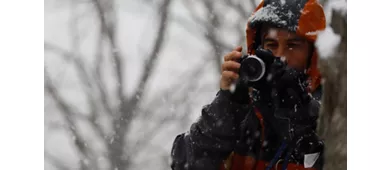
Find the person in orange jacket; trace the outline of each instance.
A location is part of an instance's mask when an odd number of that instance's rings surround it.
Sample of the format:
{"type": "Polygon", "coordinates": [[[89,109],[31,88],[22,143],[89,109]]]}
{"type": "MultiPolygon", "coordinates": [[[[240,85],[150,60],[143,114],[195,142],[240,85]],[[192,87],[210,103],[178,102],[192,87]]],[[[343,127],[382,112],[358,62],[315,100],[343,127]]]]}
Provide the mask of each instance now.
{"type": "Polygon", "coordinates": [[[242,47],[238,47],[231,52],[224,56],[220,85],[220,89],[212,103],[205,106],[202,110],[202,115],[191,127],[189,132],[178,135],[174,141],[171,153],[172,161],[171,168],[175,170],[185,169],[204,170],[208,169],[245,170],[268,170],[272,169],[293,170],[320,170],[323,166],[323,155],[324,145],[321,139],[316,134],[316,123],[320,106],[321,90],[321,78],[317,65],[318,55],[314,44],[318,32],[325,29],[326,24],[325,17],[322,7],[316,0],[263,0],[257,7],[248,21],[246,34],[248,55],[256,55],[259,49],[267,50],[275,59],[270,67],[268,76],[255,84],[244,88],[244,100],[237,100],[236,91],[230,90],[232,85],[239,80],[241,75],[242,47]]]}

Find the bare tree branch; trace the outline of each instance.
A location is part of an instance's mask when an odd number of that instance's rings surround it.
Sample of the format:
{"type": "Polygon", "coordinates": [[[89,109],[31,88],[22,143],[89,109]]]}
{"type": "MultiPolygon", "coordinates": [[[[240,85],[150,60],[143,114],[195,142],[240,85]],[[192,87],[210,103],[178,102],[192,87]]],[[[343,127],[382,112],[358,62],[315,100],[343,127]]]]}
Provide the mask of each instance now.
{"type": "MultiPolygon", "coordinates": [[[[106,144],[107,142],[103,129],[101,128],[97,122],[98,114],[98,110],[99,108],[95,98],[93,94],[94,94],[94,88],[92,85],[92,78],[89,77],[87,72],[86,69],[87,69],[85,65],[79,57],[80,51],[80,41],[78,28],[78,19],[77,12],[72,12],[72,17],[70,21],[70,32],[72,43],[73,52],[77,56],[73,56],[75,65],[77,66],[77,74],[79,75],[80,81],[84,84],[83,88],[87,98],[90,111],[89,117],[88,120],[90,124],[94,129],[95,131],[102,140],[102,142],[106,144]]],[[[71,11],[77,9],[77,5],[72,1],[71,11]]],[[[97,165],[97,163],[93,162],[92,165],[97,165]]],[[[95,161],[96,160],[92,160],[90,161],[95,161]]]]}
{"type": "MultiPolygon", "coordinates": [[[[202,67],[195,67],[194,71],[191,72],[191,74],[185,77],[191,78],[183,84],[179,82],[180,86],[172,86],[169,90],[164,91],[163,95],[168,101],[168,102],[175,106],[178,106],[184,109],[176,109],[173,111],[169,111],[168,109],[164,108],[165,104],[164,103],[153,100],[154,102],[147,104],[155,107],[151,108],[149,107],[142,113],[149,115],[149,116],[146,116],[151,123],[153,121],[154,127],[149,128],[150,130],[144,133],[143,137],[139,137],[133,146],[132,153],[138,153],[142,150],[139,148],[145,148],[143,147],[148,146],[154,137],[161,132],[162,129],[169,123],[174,121],[178,122],[182,122],[184,120],[188,120],[190,113],[189,109],[191,108],[192,103],[188,101],[192,98],[192,97],[190,92],[199,85],[191,80],[199,80],[204,70],[205,69],[199,69],[202,67]],[[185,88],[181,90],[178,90],[179,87],[180,87],[185,88]],[[155,115],[150,116],[151,112],[155,115]],[[185,110],[183,111],[180,114],[180,110],[185,110]]],[[[205,63],[202,62],[201,66],[205,66],[205,63]]],[[[161,97],[156,97],[155,99],[161,99],[161,97]]]]}
{"type": "Polygon", "coordinates": [[[58,158],[51,154],[46,151],[45,150],[44,157],[46,161],[47,159],[47,161],[58,169],[61,170],[69,170],[71,169],[67,167],[66,163],[63,162],[58,158]]]}
{"type": "Polygon", "coordinates": [[[179,15],[176,15],[171,17],[173,19],[171,19],[173,23],[177,23],[178,24],[185,29],[189,34],[187,35],[198,38],[203,38],[202,35],[203,35],[202,33],[206,31],[201,29],[203,29],[204,28],[197,26],[199,24],[193,23],[191,21],[179,15]],[[201,30],[199,30],[200,28],[201,30]]]}
{"type": "Polygon", "coordinates": [[[242,1],[241,1],[238,3],[233,2],[233,0],[226,0],[225,3],[229,6],[234,9],[239,13],[241,18],[243,19],[247,19],[249,16],[248,17],[248,12],[246,11],[242,5],[242,1]]]}
{"type": "Polygon", "coordinates": [[[191,18],[198,24],[205,27],[211,27],[210,23],[203,19],[195,12],[194,5],[195,5],[194,3],[198,1],[194,1],[184,0],[185,5],[184,5],[185,7],[190,13],[191,18]]]}
{"type": "MultiPolygon", "coordinates": [[[[139,81],[131,95],[125,94],[124,70],[126,57],[120,51],[117,39],[116,11],[114,7],[114,1],[106,0],[92,0],[96,12],[100,30],[97,35],[96,48],[93,55],[95,59],[91,68],[87,68],[84,58],[78,51],[79,45],[78,41],[73,43],[74,47],[69,51],[49,43],[45,42],[45,50],[53,51],[65,60],[75,65],[77,75],[83,85],[83,91],[87,96],[90,115],[79,114],[79,110],[72,108],[71,103],[66,101],[57,91],[57,87],[49,78],[45,79],[46,90],[50,94],[62,115],[65,116],[65,121],[75,132],[70,129],[70,133],[80,133],[74,124],[86,122],[103,141],[106,147],[105,156],[110,165],[109,169],[122,170],[132,168],[133,161],[129,155],[136,157],[145,148],[150,146],[154,136],[161,132],[162,127],[174,122],[181,122],[183,127],[184,121],[188,121],[192,107],[192,99],[189,92],[199,88],[200,84],[189,81],[185,84],[174,83],[172,89],[162,89],[162,93],[154,94],[150,102],[145,102],[146,87],[156,65],[160,52],[164,46],[164,42],[168,27],[172,20],[177,23],[182,25],[196,37],[200,38],[204,42],[210,44],[211,51],[207,56],[210,63],[220,68],[222,60],[222,51],[233,48],[231,44],[220,37],[219,32],[222,27],[223,16],[221,12],[215,11],[216,7],[213,1],[203,0],[198,3],[205,9],[206,13],[211,18],[202,18],[191,6],[185,5],[190,9],[191,21],[180,17],[172,19],[169,9],[171,0],[162,0],[158,10],[158,17],[155,25],[156,37],[146,56],[141,57],[146,59],[140,75],[139,81]],[[145,136],[129,144],[127,140],[131,126],[135,119],[143,121],[148,118],[156,124],[145,131],[145,136]],[[114,100],[110,101],[111,93],[109,85],[104,76],[107,68],[103,68],[107,57],[113,62],[114,80],[118,83],[113,92],[114,100]],[[112,116],[113,121],[108,124],[114,130],[111,132],[104,131],[103,126],[96,123],[105,113],[112,116]],[[177,110],[169,110],[161,100],[165,95],[168,103],[177,106],[177,110]],[[199,25],[195,30],[188,23],[199,25]],[[149,105],[154,107],[142,108],[141,104],[149,105]],[[158,110],[167,114],[158,114],[157,110],[158,110]],[[106,56],[105,50],[111,52],[106,56]]],[[[73,135],[76,139],[76,149],[85,150],[85,154],[80,154],[81,157],[97,158],[98,153],[93,153],[92,148],[79,148],[78,144],[85,142],[80,140],[77,135],[73,135]]],[[[203,74],[204,69],[200,67],[192,69],[186,76],[195,79],[203,74]]],[[[230,0],[233,10],[243,10],[242,6],[230,0]]],[[[245,11],[238,11],[238,15],[243,16],[245,11]]],[[[228,29],[239,29],[237,25],[228,29]]],[[[187,1],[184,3],[197,3],[187,1]]],[[[85,137],[80,134],[80,138],[85,137]]],[[[83,167],[87,169],[92,167],[83,167]]]]}
{"type": "MultiPolygon", "coordinates": [[[[121,113],[124,114],[122,117],[123,119],[124,117],[124,121],[129,121],[130,117],[133,116],[138,109],[138,104],[141,98],[143,98],[146,83],[152,73],[160,51],[165,37],[167,27],[168,17],[168,9],[171,1],[169,0],[164,0],[161,6],[159,11],[160,15],[160,21],[158,29],[157,36],[156,40],[152,49],[152,51],[147,59],[145,66],[143,68],[140,82],[137,86],[136,91],[130,99],[129,104],[128,106],[132,106],[133,110],[129,112],[132,114],[130,114],[125,115],[127,108],[126,110],[121,113]]],[[[162,123],[167,120],[169,120],[169,118],[168,118],[160,122],[162,123]]],[[[125,130],[124,126],[122,129],[117,129],[120,130],[125,130]]],[[[133,153],[136,150],[132,150],[133,153]]]]}
{"type": "Polygon", "coordinates": [[[250,1],[252,6],[253,6],[253,10],[257,7],[258,3],[257,4],[256,0],[252,0],[250,1]]]}
{"type": "Polygon", "coordinates": [[[83,61],[79,58],[81,57],[74,57],[78,55],[77,54],[63,49],[53,44],[46,42],[44,42],[44,49],[50,51],[57,53],[59,57],[60,57],[64,60],[69,62],[73,62],[74,63],[79,74],[79,77],[82,82],[89,87],[91,87],[92,86],[91,81],[92,83],[92,79],[88,76],[86,69],[86,66],[85,66],[83,61]]]}
{"type": "Polygon", "coordinates": [[[157,30],[157,37],[150,54],[141,72],[141,77],[134,94],[130,97],[126,97],[123,90],[122,59],[123,59],[117,46],[115,36],[116,30],[114,14],[113,3],[105,1],[93,0],[99,14],[99,19],[102,26],[102,30],[110,41],[113,58],[115,65],[116,74],[118,82],[117,95],[120,102],[119,109],[119,114],[115,117],[112,125],[115,133],[112,137],[109,147],[109,158],[112,166],[112,168],[125,169],[131,162],[127,158],[126,152],[124,147],[126,134],[131,123],[131,119],[136,112],[140,100],[143,96],[146,83],[153,71],[154,66],[162,46],[167,26],[166,22],[168,21],[168,9],[170,0],[164,0],[160,9],[160,23],[157,30]],[[112,17],[109,19],[106,17],[112,17]]]}
{"type": "MultiPolygon", "coordinates": [[[[95,128],[95,129],[99,136],[103,139],[105,139],[104,131],[103,130],[96,122],[97,114],[96,116],[98,106],[97,105],[92,94],[94,92],[90,89],[94,88],[92,86],[93,79],[89,78],[89,77],[85,68],[86,68],[81,59],[79,58],[74,57],[76,54],[71,53],[54,45],[45,42],[45,48],[46,50],[50,50],[55,52],[61,57],[66,60],[71,61],[75,64],[80,81],[88,88],[84,88],[84,90],[87,94],[88,99],[91,111],[91,116],[88,120],[95,128]]],[[[70,112],[68,116],[76,116],[79,118],[85,117],[81,115],[83,114],[78,114],[74,112],[70,112]]]]}
{"type": "Polygon", "coordinates": [[[212,54],[215,58],[214,60],[216,64],[216,67],[218,71],[218,73],[221,73],[222,57],[221,43],[219,43],[217,33],[216,33],[218,28],[219,29],[221,25],[221,22],[219,16],[215,14],[214,7],[215,6],[213,1],[205,0],[203,0],[204,6],[206,7],[208,15],[209,16],[211,17],[209,21],[211,26],[207,28],[208,30],[205,36],[213,48],[213,54],[212,54]]]}
{"type": "MultiPolygon", "coordinates": [[[[128,104],[127,111],[131,108],[133,108],[133,112],[131,113],[134,113],[135,107],[136,106],[138,105],[139,99],[143,97],[144,93],[145,86],[147,81],[151,75],[153,71],[155,63],[156,62],[158,57],[158,53],[160,52],[165,35],[168,18],[168,9],[170,1],[171,0],[165,0],[160,8],[161,17],[160,18],[160,22],[157,34],[157,37],[149,57],[144,67],[142,72],[141,79],[137,86],[136,91],[130,99],[128,104]]],[[[131,114],[129,114],[126,112],[122,112],[122,116],[125,120],[130,118],[131,114]]]]}
{"type": "Polygon", "coordinates": [[[96,81],[96,84],[100,93],[100,96],[103,107],[109,116],[110,115],[114,115],[113,109],[111,107],[108,101],[108,97],[107,87],[102,80],[102,76],[103,56],[103,52],[104,32],[104,27],[102,23],[100,23],[101,26],[98,34],[98,38],[97,43],[95,55],[96,57],[94,70],[95,70],[94,74],[93,74],[96,81]]]}
{"type": "Polygon", "coordinates": [[[192,85],[193,85],[197,84],[193,82],[193,80],[197,80],[202,74],[204,70],[205,65],[206,65],[208,61],[205,56],[204,58],[206,58],[199,64],[189,71],[184,73],[181,75],[177,76],[176,80],[182,80],[176,82],[169,87],[169,88],[161,90],[160,92],[155,94],[152,99],[148,101],[145,105],[146,106],[154,106],[153,108],[149,107],[146,108],[142,110],[142,114],[136,115],[138,116],[134,118],[143,118],[148,119],[153,115],[150,115],[156,111],[154,110],[162,110],[162,107],[166,105],[166,103],[171,103],[175,96],[177,95],[188,94],[188,91],[192,89],[193,88],[188,88],[192,85]]]}
{"type": "Polygon", "coordinates": [[[119,46],[117,45],[115,32],[116,34],[116,27],[115,22],[116,20],[114,15],[115,13],[113,1],[107,1],[93,0],[93,2],[96,8],[98,13],[102,31],[104,32],[107,37],[109,41],[111,46],[110,51],[111,49],[112,58],[114,62],[114,69],[116,74],[117,82],[117,91],[116,93],[118,98],[121,103],[124,103],[125,101],[124,91],[123,86],[123,77],[122,73],[123,69],[122,60],[123,58],[120,52],[119,46]],[[105,18],[107,17],[112,17],[110,18],[105,18]]]}
{"type": "MultiPolygon", "coordinates": [[[[45,89],[53,99],[56,103],[59,109],[62,114],[62,116],[66,122],[68,126],[68,129],[71,133],[74,138],[75,145],[79,152],[79,154],[81,154],[83,158],[90,159],[88,155],[89,150],[90,149],[86,147],[87,143],[77,129],[78,129],[71,115],[76,113],[65,101],[58,93],[55,87],[46,73],[45,76],[45,89]]],[[[81,165],[81,169],[85,170],[89,167],[82,161],[81,165]]]]}
{"type": "Polygon", "coordinates": [[[168,10],[171,0],[164,0],[163,3],[160,8],[159,12],[161,16],[160,19],[160,23],[158,28],[157,37],[155,41],[153,48],[152,46],[152,51],[147,59],[145,66],[143,68],[141,79],[137,87],[137,90],[130,101],[134,100],[138,101],[137,98],[139,98],[143,96],[145,85],[153,70],[161,49],[163,41],[164,41],[167,27],[168,17],[168,10]]]}
{"type": "Polygon", "coordinates": [[[213,1],[206,0],[202,0],[201,2],[203,7],[205,8],[207,13],[206,15],[209,17],[207,21],[205,21],[198,16],[195,11],[193,7],[194,5],[192,1],[183,1],[187,4],[185,6],[190,13],[192,19],[200,25],[202,25],[206,30],[203,35],[209,44],[212,48],[212,53],[209,55],[214,56],[213,62],[214,61],[219,75],[221,73],[222,57],[222,50],[230,47],[220,40],[219,39],[219,35],[218,37],[217,33],[221,26],[221,16],[214,10],[215,6],[213,1]]]}

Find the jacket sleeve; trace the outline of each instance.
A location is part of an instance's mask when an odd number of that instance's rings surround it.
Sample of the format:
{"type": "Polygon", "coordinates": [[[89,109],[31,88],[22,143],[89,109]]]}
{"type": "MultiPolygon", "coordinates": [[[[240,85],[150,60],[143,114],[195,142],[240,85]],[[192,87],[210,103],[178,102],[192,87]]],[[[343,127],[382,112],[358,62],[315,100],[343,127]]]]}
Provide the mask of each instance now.
{"type": "MultiPolygon", "coordinates": [[[[313,126],[313,130],[314,130],[317,137],[316,139],[320,145],[318,151],[320,154],[313,167],[317,170],[322,170],[324,165],[324,149],[325,151],[324,141],[321,139],[320,138],[317,133],[317,120],[319,116],[319,113],[321,105],[320,100],[321,100],[322,92],[322,88],[321,86],[314,92],[313,93],[313,98],[311,102],[311,109],[310,111],[315,118],[315,125],[313,126]]],[[[311,151],[314,152],[318,152],[316,151],[311,151]]]]}
{"type": "Polygon", "coordinates": [[[317,170],[323,170],[324,162],[324,153],[323,150],[320,154],[318,159],[315,163],[313,167],[317,170]]]}
{"type": "Polygon", "coordinates": [[[171,153],[172,161],[171,168],[174,170],[188,169],[197,170],[219,169],[223,160],[227,158],[230,153],[232,152],[239,134],[239,125],[248,111],[248,105],[241,105],[234,103],[230,100],[231,95],[230,91],[220,90],[212,103],[203,107],[201,116],[196,122],[192,124],[189,132],[178,135],[174,141],[171,153]]]}

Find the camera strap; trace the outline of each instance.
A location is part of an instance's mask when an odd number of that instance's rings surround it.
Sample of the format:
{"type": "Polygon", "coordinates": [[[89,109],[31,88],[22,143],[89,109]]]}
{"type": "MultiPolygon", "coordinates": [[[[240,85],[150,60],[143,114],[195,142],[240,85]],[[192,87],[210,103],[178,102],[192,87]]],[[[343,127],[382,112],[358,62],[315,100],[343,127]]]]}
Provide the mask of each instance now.
{"type": "Polygon", "coordinates": [[[278,160],[279,158],[282,154],[285,149],[286,149],[287,145],[286,141],[283,141],[283,142],[279,148],[277,152],[273,158],[270,163],[266,168],[266,170],[270,170],[275,164],[278,160]]]}
{"type": "Polygon", "coordinates": [[[279,148],[277,152],[273,158],[270,163],[266,168],[266,170],[270,170],[275,164],[279,159],[280,157],[286,149],[287,148],[289,148],[285,155],[284,159],[283,160],[282,170],[287,170],[288,165],[289,161],[289,157],[291,156],[293,150],[296,146],[303,138],[302,137],[297,140],[296,139],[296,138],[287,143],[288,142],[284,141],[283,142],[279,148]]]}

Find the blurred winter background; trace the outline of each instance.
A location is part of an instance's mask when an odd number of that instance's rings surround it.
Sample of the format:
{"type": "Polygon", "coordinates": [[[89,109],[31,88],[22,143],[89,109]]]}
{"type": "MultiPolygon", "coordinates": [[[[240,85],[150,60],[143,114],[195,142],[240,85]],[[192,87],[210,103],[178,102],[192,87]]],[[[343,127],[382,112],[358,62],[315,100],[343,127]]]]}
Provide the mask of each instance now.
{"type": "Polygon", "coordinates": [[[45,35],[44,39],[45,61],[45,170],[60,170],[75,169],[86,170],[169,169],[169,156],[172,143],[176,135],[188,130],[191,123],[199,116],[202,106],[211,102],[219,87],[220,67],[223,55],[238,45],[243,45],[245,41],[245,28],[248,17],[261,0],[91,0],[45,0],[45,35]]]}

